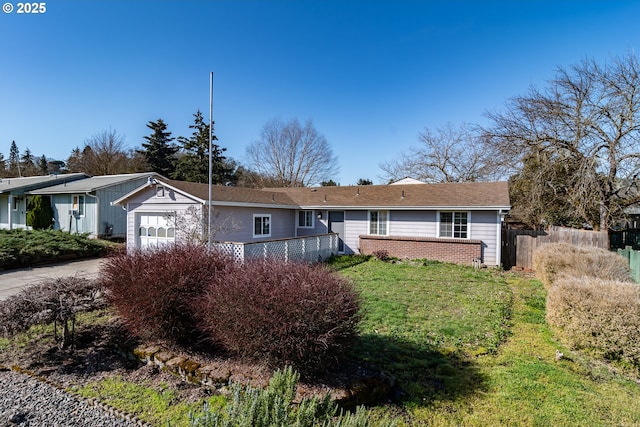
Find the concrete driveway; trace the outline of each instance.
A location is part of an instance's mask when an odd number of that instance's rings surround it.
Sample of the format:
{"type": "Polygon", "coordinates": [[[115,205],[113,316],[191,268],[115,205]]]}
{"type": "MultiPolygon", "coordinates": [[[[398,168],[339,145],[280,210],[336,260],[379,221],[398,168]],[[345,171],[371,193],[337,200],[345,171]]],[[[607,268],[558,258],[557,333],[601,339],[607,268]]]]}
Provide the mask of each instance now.
{"type": "Polygon", "coordinates": [[[90,259],[60,263],[28,268],[0,271],[0,300],[3,300],[14,294],[18,293],[22,288],[39,283],[45,280],[71,276],[92,278],[96,279],[102,259],[97,258],[95,259],[90,259]]]}

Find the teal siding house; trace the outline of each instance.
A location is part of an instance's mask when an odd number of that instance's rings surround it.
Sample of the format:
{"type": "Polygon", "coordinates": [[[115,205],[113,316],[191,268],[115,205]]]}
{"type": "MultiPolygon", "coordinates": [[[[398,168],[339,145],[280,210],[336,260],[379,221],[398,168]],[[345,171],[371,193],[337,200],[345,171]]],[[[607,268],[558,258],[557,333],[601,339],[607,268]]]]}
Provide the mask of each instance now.
{"type": "Polygon", "coordinates": [[[163,178],[155,172],[97,176],[30,191],[29,195],[38,195],[49,196],[54,212],[54,228],[72,233],[87,234],[91,237],[126,237],[127,212],[119,206],[112,206],[110,203],[155,178],[163,178]]]}
{"type": "Polygon", "coordinates": [[[4,178],[0,179],[0,229],[24,229],[28,228],[26,222],[26,213],[31,191],[51,186],[56,186],[69,184],[75,181],[88,178],[90,176],[83,173],[75,173],[73,174],[67,174],[40,176],[11,178],[4,178]]]}

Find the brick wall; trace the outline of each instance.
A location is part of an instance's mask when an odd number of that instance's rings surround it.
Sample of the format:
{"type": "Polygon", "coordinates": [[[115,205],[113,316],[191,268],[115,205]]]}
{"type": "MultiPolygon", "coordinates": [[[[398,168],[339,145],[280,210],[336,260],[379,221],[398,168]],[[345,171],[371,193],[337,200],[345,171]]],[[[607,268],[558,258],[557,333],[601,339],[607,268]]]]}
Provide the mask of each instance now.
{"type": "Polygon", "coordinates": [[[360,253],[369,255],[378,250],[386,250],[391,257],[414,259],[425,259],[471,265],[474,259],[482,258],[482,240],[442,238],[430,238],[389,236],[359,235],[360,249],[360,253]]]}

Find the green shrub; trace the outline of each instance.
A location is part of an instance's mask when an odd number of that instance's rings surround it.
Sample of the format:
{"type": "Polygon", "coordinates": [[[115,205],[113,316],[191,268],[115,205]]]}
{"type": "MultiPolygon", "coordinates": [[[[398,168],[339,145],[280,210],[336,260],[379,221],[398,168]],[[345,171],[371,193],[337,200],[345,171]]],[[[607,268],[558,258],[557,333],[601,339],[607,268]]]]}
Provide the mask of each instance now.
{"type": "Polygon", "coordinates": [[[294,404],[297,383],[300,375],[288,367],[283,370],[276,371],[266,389],[259,389],[234,383],[231,387],[231,400],[222,412],[212,411],[206,406],[202,415],[198,416],[190,416],[190,427],[311,427],[315,426],[334,427],[391,427],[397,424],[387,419],[373,420],[361,406],[355,413],[344,413],[336,416],[338,409],[327,394],[322,398],[315,397],[302,399],[299,404],[294,404]]]}
{"type": "Polygon", "coordinates": [[[554,243],[545,245],[536,250],[533,255],[533,267],[537,277],[541,280],[546,289],[550,289],[558,278],[565,276],[570,277],[589,277],[626,282],[632,282],[630,269],[626,259],[614,252],[594,247],[584,247],[561,243],[554,243]]]}
{"type": "Polygon", "coordinates": [[[31,230],[13,229],[11,230],[0,230],[0,268],[12,268],[35,265],[39,263],[52,262],[77,258],[94,256],[106,253],[108,249],[104,242],[88,238],[84,235],[73,235],[57,230],[31,230]]]}
{"type": "Polygon", "coordinates": [[[245,358],[261,360],[275,366],[291,365],[304,373],[317,370],[325,370],[335,362],[354,341],[360,317],[360,299],[354,288],[343,278],[321,265],[313,265],[280,261],[248,260],[213,277],[206,290],[205,296],[196,312],[201,314],[201,326],[207,333],[210,340],[245,358]]]}
{"type": "Polygon", "coordinates": [[[138,251],[130,254],[122,253],[108,258],[102,265],[100,275],[102,284],[108,291],[108,299],[122,318],[129,331],[139,337],[146,339],[164,339],[179,343],[187,342],[199,336],[194,310],[194,305],[202,296],[208,282],[233,262],[229,257],[215,251],[209,253],[203,245],[171,245],[152,250],[138,251]]]}
{"type": "Polygon", "coordinates": [[[564,277],[556,280],[555,285],[549,289],[547,299],[547,320],[560,338],[574,349],[583,350],[599,358],[611,361],[619,361],[640,371],[640,286],[632,283],[607,280],[590,277],[564,277]]]}
{"type": "Polygon", "coordinates": [[[51,227],[53,222],[54,215],[49,196],[35,195],[30,201],[27,207],[26,224],[36,230],[43,229],[47,229],[51,227]]]}

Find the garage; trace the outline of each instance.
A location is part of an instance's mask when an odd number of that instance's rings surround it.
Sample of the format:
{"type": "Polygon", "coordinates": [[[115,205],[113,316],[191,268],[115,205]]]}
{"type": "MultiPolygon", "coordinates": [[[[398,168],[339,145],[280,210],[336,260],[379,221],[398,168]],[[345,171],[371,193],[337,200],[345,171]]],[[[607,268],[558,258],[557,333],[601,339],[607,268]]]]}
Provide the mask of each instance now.
{"type": "Polygon", "coordinates": [[[161,246],[175,242],[175,227],[172,219],[162,214],[154,213],[143,213],[139,215],[138,227],[139,245],[140,248],[155,247],[161,246]]]}

